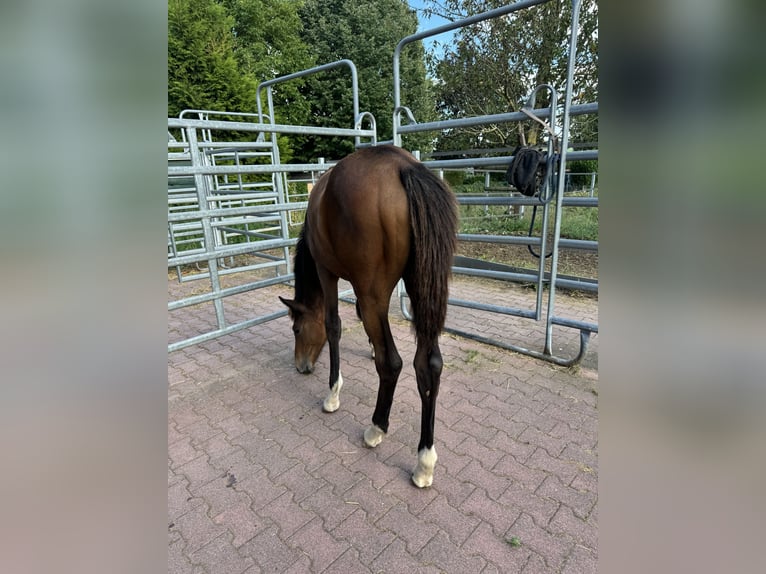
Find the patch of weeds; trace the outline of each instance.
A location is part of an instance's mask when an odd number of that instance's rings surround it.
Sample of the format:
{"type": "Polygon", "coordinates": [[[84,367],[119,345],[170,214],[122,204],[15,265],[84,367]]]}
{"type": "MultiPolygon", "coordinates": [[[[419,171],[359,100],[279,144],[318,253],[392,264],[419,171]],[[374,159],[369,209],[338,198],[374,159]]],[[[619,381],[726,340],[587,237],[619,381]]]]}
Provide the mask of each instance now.
{"type": "Polygon", "coordinates": [[[515,547],[520,547],[522,543],[520,539],[515,536],[513,536],[506,540],[506,541],[510,546],[515,547]]]}

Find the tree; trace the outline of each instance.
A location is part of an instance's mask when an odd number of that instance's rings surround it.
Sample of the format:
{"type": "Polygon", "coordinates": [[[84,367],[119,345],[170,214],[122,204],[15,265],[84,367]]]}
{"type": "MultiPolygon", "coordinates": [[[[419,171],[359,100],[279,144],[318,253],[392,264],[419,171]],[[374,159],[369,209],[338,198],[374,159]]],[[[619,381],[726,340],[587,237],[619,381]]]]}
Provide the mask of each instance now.
{"type": "MultiPolygon", "coordinates": [[[[431,70],[437,80],[437,108],[443,117],[450,118],[500,113],[519,110],[535,87],[541,84],[552,84],[561,95],[565,89],[568,45],[572,6],[570,0],[552,0],[547,3],[457,30],[455,46],[446,49],[442,57],[431,55],[431,70]]],[[[580,26],[574,83],[573,103],[595,102],[598,98],[597,61],[598,41],[598,13],[596,0],[583,0],[580,11],[580,26]]],[[[519,125],[502,124],[452,130],[441,138],[439,148],[446,149],[504,147],[520,144],[519,125]]],[[[498,0],[429,0],[426,14],[435,14],[454,21],[507,4],[498,0]]],[[[570,138],[585,141],[597,140],[597,124],[594,118],[572,117],[570,138]]],[[[528,121],[523,137],[530,146],[537,143],[540,125],[528,121]]],[[[549,104],[548,91],[540,91],[535,106],[544,107],[549,104]]]]}
{"type": "MultiPolygon", "coordinates": [[[[312,67],[315,61],[311,50],[300,38],[303,25],[298,13],[301,3],[293,0],[219,0],[234,20],[233,30],[235,55],[243,72],[260,82],[312,67]]],[[[309,107],[299,90],[303,82],[299,80],[276,85],[273,90],[275,105],[275,122],[302,124],[308,119],[309,107]]]]}
{"type": "MultiPolygon", "coordinates": [[[[307,0],[300,12],[304,25],[302,37],[314,52],[317,64],[323,64],[342,59],[350,59],[356,65],[359,77],[360,111],[370,111],[375,117],[379,139],[390,139],[392,135],[393,95],[393,58],[394,48],[400,39],[417,31],[417,18],[415,12],[402,0],[307,0]]],[[[311,104],[309,124],[313,125],[351,128],[354,124],[350,75],[344,67],[309,78],[304,91],[311,104]]],[[[426,78],[425,55],[421,42],[407,48],[403,53],[400,68],[404,95],[419,121],[427,121],[435,117],[429,83],[426,78]]],[[[295,147],[301,150],[296,154],[308,161],[321,156],[331,158],[341,157],[353,150],[353,143],[347,139],[302,137],[295,147]]],[[[407,142],[409,146],[425,149],[430,139],[422,136],[407,142]]]]}
{"type": "Polygon", "coordinates": [[[235,22],[222,5],[214,0],[168,0],[168,116],[175,117],[185,108],[235,111],[255,111],[255,82],[251,75],[242,72],[234,54],[234,39],[231,32],[235,22]]]}

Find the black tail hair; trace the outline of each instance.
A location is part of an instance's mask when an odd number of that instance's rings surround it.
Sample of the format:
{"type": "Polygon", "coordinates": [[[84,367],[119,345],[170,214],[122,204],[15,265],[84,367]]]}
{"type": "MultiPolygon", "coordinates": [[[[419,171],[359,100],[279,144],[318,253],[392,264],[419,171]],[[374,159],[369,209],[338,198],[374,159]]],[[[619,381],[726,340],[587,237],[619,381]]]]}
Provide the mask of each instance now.
{"type": "Polygon", "coordinates": [[[409,204],[411,236],[411,255],[403,278],[412,304],[415,334],[419,341],[435,341],[445,324],[448,296],[448,286],[455,249],[458,224],[457,202],[449,186],[426,167],[420,163],[406,165],[400,169],[401,182],[407,194],[409,204]]]}

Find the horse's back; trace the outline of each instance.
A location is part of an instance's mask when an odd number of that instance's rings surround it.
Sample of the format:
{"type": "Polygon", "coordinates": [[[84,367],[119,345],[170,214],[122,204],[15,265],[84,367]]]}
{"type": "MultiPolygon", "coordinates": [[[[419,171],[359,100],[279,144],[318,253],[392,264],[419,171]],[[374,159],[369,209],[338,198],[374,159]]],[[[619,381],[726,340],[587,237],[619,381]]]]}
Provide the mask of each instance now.
{"type": "Polygon", "coordinates": [[[407,196],[401,181],[400,172],[402,166],[415,161],[408,153],[392,146],[380,146],[361,150],[344,158],[324,176],[310,197],[308,215],[313,229],[311,248],[316,261],[336,276],[349,280],[357,290],[374,289],[378,283],[385,288],[392,288],[404,271],[410,250],[409,210],[407,196]]]}

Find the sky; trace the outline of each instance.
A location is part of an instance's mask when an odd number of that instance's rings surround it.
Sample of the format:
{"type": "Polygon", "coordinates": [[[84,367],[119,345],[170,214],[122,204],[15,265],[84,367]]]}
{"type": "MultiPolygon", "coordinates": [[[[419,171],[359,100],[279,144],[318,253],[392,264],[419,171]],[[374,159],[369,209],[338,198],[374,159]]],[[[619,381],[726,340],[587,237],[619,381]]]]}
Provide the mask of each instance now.
{"type": "MultiPolygon", "coordinates": [[[[439,26],[448,22],[447,20],[435,16],[430,18],[426,18],[421,11],[425,6],[424,0],[408,0],[409,7],[417,10],[419,23],[418,32],[431,29],[439,26]]],[[[433,37],[424,40],[425,47],[430,50],[435,40],[442,44],[451,42],[453,31],[433,37]]]]}

